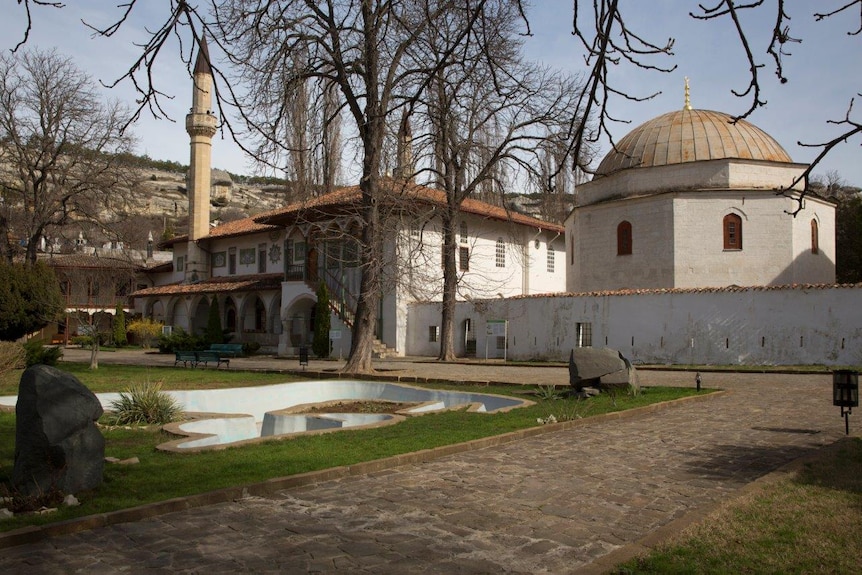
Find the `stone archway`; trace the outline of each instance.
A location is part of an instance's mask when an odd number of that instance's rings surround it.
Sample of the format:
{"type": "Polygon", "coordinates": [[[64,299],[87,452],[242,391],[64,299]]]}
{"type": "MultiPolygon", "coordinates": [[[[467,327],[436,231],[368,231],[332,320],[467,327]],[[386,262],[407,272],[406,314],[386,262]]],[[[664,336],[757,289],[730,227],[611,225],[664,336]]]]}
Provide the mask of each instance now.
{"type": "Polygon", "coordinates": [[[300,346],[310,345],[313,338],[313,330],[312,319],[316,301],[311,295],[302,295],[293,300],[289,305],[284,308],[281,316],[285,331],[287,347],[296,348],[300,346]]]}

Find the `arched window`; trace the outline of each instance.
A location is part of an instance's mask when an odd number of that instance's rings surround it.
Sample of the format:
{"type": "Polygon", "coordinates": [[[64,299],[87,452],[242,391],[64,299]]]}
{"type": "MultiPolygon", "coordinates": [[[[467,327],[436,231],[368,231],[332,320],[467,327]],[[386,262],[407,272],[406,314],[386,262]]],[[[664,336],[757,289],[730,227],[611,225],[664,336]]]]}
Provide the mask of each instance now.
{"type": "Polygon", "coordinates": [[[505,243],[502,237],[499,237],[496,242],[496,253],[495,262],[497,268],[506,268],[506,248],[505,243]]]}
{"type": "Polygon", "coordinates": [[[818,223],[816,219],[811,219],[811,253],[815,254],[819,254],[819,228],[818,223]]]}
{"type": "Polygon", "coordinates": [[[742,220],[740,216],[736,214],[727,214],[723,220],[723,240],[725,250],[741,250],[743,246],[742,239],[742,220]]]}
{"type": "Polygon", "coordinates": [[[627,221],[622,221],[617,228],[617,255],[632,255],[632,227],[631,223],[627,221]]]}

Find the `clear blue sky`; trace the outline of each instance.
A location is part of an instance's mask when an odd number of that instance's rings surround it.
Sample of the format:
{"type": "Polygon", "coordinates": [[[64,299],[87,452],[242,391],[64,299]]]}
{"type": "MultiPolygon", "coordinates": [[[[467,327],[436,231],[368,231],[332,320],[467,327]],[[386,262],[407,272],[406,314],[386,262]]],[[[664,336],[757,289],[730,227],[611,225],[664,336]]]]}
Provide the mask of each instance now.
{"type": "MultiPolygon", "coordinates": [[[[744,90],[748,83],[747,66],[741,46],[727,22],[697,22],[687,14],[698,7],[694,0],[622,0],[624,15],[637,32],[658,44],[675,37],[674,58],[662,62],[678,65],[675,72],[663,74],[621,66],[612,70],[612,81],[622,89],[641,97],[659,91],[663,92],[652,100],[639,103],[611,100],[613,116],[631,122],[619,124],[612,129],[616,139],[651,117],[682,107],[684,76],[690,77],[692,106],[735,114],[745,112],[749,102],[731,95],[731,89],[744,90]]],[[[784,61],[789,82],[780,86],[769,66],[760,71],[764,97],[769,105],[748,119],[774,137],[797,162],[810,162],[818,152],[796,144],[825,142],[839,133],[839,127],[828,125],[827,120],[843,120],[851,97],[862,91],[861,37],[845,34],[859,25],[848,16],[815,24],[812,12],[842,5],[842,1],[824,0],[817,2],[790,1],[792,36],[803,37],[804,43],[789,45],[793,56],[784,61]]],[[[138,51],[132,42],[144,39],[143,26],[156,24],[166,4],[142,1],[140,12],[119,38],[93,38],[80,19],[107,24],[117,12],[114,4],[95,0],[76,0],[63,9],[34,9],[34,27],[29,44],[43,48],[56,47],[60,53],[70,56],[81,69],[102,82],[112,82],[132,64],[138,51]]],[[[174,121],[154,120],[146,113],[134,126],[139,152],[154,158],[188,163],[188,141],[183,122],[190,103],[190,84],[184,64],[171,52],[160,57],[156,80],[162,90],[176,98],[162,102],[174,121]]],[[[529,14],[533,36],[525,41],[528,57],[577,74],[585,69],[579,44],[571,34],[572,0],[535,0],[529,14]]],[[[837,170],[848,184],[862,186],[861,137],[832,152],[814,173],[837,170]]],[[[769,64],[765,51],[773,21],[767,10],[743,12],[757,61],[769,64]]],[[[249,173],[252,167],[233,142],[216,138],[213,151],[214,166],[238,173],[249,173]]],[[[11,49],[24,31],[23,9],[9,2],[0,25],[0,49],[11,49]]],[[[135,92],[126,84],[104,93],[133,106],[135,92]]],[[[855,119],[862,122],[862,97],[857,96],[855,119]]],[[[603,142],[601,156],[610,148],[603,142]]]]}

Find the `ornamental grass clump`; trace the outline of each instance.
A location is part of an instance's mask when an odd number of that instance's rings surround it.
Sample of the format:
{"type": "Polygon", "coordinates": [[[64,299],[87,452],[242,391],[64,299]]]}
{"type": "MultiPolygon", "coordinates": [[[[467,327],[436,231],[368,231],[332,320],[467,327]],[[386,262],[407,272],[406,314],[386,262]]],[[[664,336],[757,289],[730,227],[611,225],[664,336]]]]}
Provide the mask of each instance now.
{"type": "Polygon", "coordinates": [[[113,422],[117,425],[148,424],[164,424],[178,419],[184,407],[167,393],[161,390],[161,382],[151,383],[146,383],[133,385],[125,392],[121,392],[119,399],[111,402],[110,406],[115,415],[113,422]]]}

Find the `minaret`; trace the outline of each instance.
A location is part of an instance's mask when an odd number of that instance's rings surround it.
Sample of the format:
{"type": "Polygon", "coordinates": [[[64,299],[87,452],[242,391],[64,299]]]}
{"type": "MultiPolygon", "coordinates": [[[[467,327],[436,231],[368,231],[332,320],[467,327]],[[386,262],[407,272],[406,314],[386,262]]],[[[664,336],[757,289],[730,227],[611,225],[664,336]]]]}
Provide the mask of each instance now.
{"type": "Polygon", "coordinates": [[[406,109],[403,114],[398,133],[397,138],[396,164],[394,176],[396,179],[409,181],[410,183],[414,183],[415,177],[415,168],[413,160],[412,137],[412,131],[406,109]]]}
{"type": "Polygon", "coordinates": [[[217,128],[217,119],[212,112],[212,89],[213,79],[206,40],[202,38],[199,44],[199,51],[193,73],[194,80],[192,106],[190,112],[186,117],[186,129],[190,137],[190,162],[188,180],[189,209],[188,248],[185,270],[185,281],[197,281],[209,278],[208,253],[198,246],[199,240],[208,236],[211,180],[211,156],[212,140],[217,128]]]}

